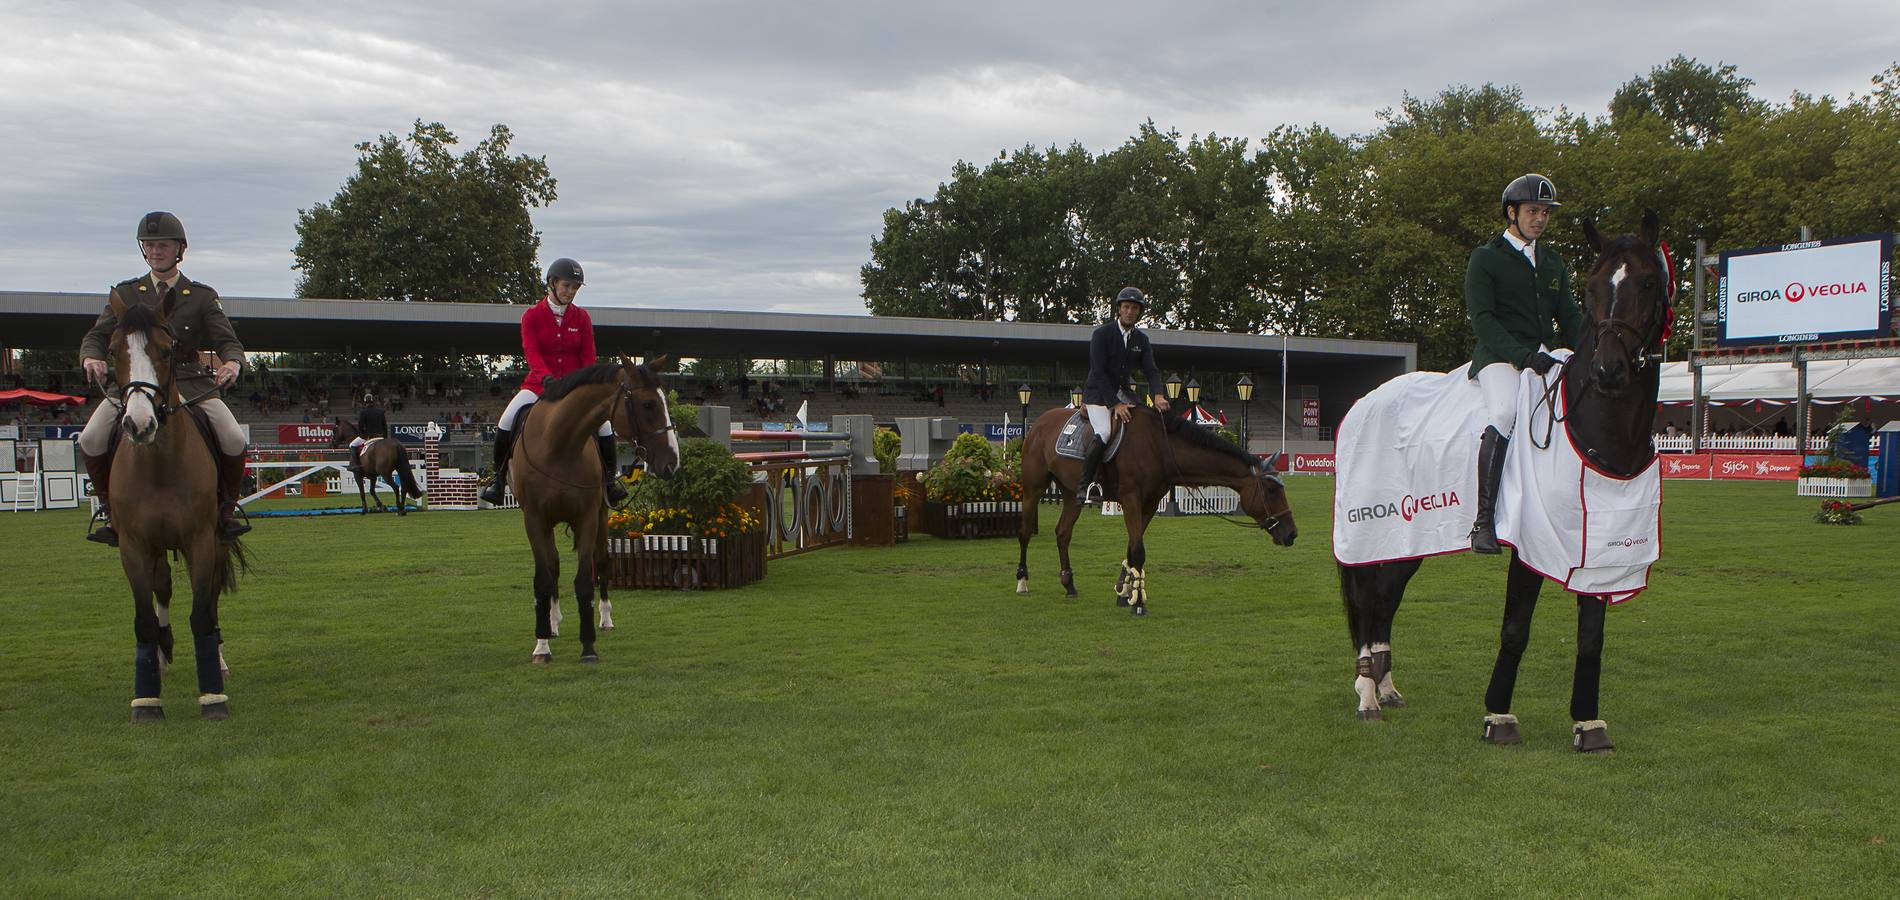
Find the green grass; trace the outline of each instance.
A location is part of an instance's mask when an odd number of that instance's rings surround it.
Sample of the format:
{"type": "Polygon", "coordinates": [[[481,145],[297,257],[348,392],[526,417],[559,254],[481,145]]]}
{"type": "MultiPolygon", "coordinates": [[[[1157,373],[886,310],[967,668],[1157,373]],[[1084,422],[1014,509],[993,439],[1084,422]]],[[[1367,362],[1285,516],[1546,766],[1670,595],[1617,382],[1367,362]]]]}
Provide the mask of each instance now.
{"type": "Polygon", "coordinates": [[[171,722],[129,726],[132,649],[128,594],[112,552],[82,541],[78,513],[0,515],[0,758],[0,891],[12,896],[1121,895],[1885,895],[1900,881],[1894,607],[1900,576],[1900,507],[1869,510],[1863,527],[1820,527],[1788,484],[1668,484],[1664,552],[1648,593],[1610,612],[1602,704],[1618,753],[1589,759],[1569,751],[1568,694],[1575,619],[1569,597],[1548,586],[1516,694],[1527,744],[1501,749],[1477,741],[1482,692],[1496,646],[1505,562],[1466,555],[1427,562],[1396,621],[1396,680],[1413,704],[1372,725],[1353,720],[1352,665],[1328,543],[1331,480],[1305,477],[1288,485],[1304,536],[1293,549],[1211,519],[1158,520],[1149,535],[1151,616],[1133,620],[1110,597],[1121,520],[1086,516],[1075,541],[1083,599],[1061,599],[1050,525],[1032,548],[1032,595],[1013,594],[1014,541],[914,541],[891,549],[828,550],[774,563],[765,582],[725,594],[615,592],[618,631],[602,639],[600,667],[579,666],[571,616],[551,667],[531,667],[530,559],[516,512],[258,520],[252,573],[223,607],[233,719],[198,721],[188,641],[165,686],[171,722]]]}

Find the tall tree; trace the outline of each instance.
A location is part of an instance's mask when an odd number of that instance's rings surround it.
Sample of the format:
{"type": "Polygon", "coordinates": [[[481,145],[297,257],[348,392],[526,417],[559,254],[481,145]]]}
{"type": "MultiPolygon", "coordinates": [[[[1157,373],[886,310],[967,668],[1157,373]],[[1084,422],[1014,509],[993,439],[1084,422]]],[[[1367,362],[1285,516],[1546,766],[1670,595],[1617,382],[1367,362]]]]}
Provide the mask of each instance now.
{"type": "Polygon", "coordinates": [[[1738,116],[1760,115],[1766,108],[1764,103],[1751,95],[1752,80],[1736,74],[1736,66],[1718,63],[1714,68],[1680,54],[1647,74],[1621,85],[1609,104],[1612,121],[1620,127],[1635,118],[1654,116],[1666,123],[1675,142],[1686,147],[1701,147],[1719,139],[1738,116]]]}
{"type": "Polygon", "coordinates": [[[480,302],[528,302],[543,290],[536,258],[540,240],[528,210],[554,202],[557,187],[544,158],[508,154],[512,133],[505,125],[493,125],[487,138],[459,157],[452,152],[459,140],[442,124],[417,122],[406,140],[391,134],[357,145],[358,169],[331,201],[299,212],[295,267],[303,273],[296,288],[299,297],[480,302]]]}

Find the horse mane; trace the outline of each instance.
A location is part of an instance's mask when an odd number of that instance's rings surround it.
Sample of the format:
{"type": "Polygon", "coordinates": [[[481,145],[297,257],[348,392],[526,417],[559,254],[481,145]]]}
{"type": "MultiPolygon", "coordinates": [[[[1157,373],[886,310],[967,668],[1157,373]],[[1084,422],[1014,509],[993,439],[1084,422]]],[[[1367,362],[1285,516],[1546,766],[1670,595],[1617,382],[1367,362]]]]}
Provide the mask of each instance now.
{"type": "Polygon", "coordinates": [[[615,380],[620,369],[619,363],[609,362],[582,368],[544,384],[541,400],[560,400],[569,392],[580,386],[607,383],[615,380]]]}
{"type": "Polygon", "coordinates": [[[1242,449],[1213,431],[1190,423],[1184,415],[1171,412],[1163,415],[1164,426],[1168,433],[1198,447],[1229,456],[1244,463],[1251,470],[1259,465],[1259,461],[1242,449]]]}
{"type": "Polygon", "coordinates": [[[128,306],[123,315],[119,316],[118,329],[125,331],[148,331],[160,324],[156,312],[149,306],[141,303],[128,306]]]}

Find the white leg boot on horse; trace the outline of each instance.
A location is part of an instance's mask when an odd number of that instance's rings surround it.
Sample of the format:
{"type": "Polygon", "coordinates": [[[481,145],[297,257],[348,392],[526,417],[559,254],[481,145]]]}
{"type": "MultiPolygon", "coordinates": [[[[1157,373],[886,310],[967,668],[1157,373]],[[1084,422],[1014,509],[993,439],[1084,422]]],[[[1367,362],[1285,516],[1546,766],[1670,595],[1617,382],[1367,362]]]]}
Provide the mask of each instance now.
{"type": "Polygon", "coordinates": [[[1373,661],[1372,677],[1377,684],[1379,706],[1401,708],[1407,705],[1405,699],[1394,687],[1392,672],[1392,653],[1390,644],[1386,642],[1373,642],[1370,647],[1373,661]]]}
{"type": "Polygon", "coordinates": [[[1355,716],[1361,721],[1376,721],[1381,719],[1382,715],[1376,680],[1373,676],[1374,667],[1372,645],[1362,645],[1355,667],[1354,690],[1359,699],[1359,705],[1355,716]]]}

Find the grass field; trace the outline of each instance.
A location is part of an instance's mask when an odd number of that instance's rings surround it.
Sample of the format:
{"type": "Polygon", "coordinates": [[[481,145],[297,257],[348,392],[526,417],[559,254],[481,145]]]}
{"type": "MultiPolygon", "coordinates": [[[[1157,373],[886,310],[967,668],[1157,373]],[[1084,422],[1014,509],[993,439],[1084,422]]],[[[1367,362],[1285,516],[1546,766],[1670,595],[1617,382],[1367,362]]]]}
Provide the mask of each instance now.
{"type": "Polygon", "coordinates": [[[1395,679],[1412,704],[1371,725],[1353,719],[1352,666],[1328,544],[1331,480],[1303,477],[1288,484],[1303,536],[1290,550],[1214,520],[1158,520],[1149,535],[1151,615],[1138,621],[1115,608],[1109,590],[1122,539],[1119,521],[1086,516],[1076,541],[1082,600],[1061,600],[1051,539],[1032,546],[1032,595],[1013,594],[1014,541],[914,541],[891,549],[829,550],[774,563],[765,582],[723,594],[620,592],[600,667],[579,666],[571,617],[549,668],[531,667],[530,555],[515,512],[260,520],[250,540],[256,568],[223,607],[233,719],[199,722],[180,597],[181,658],[166,682],[168,724],[128,725],[133,653],[129,596],[114,554],[82,540],[79,513],[0,514],[0,756],[0,895],[104,897],[790,895],[967,896],[1442,895],[1891,896],[1900,883],[1895,610],[1900,575],[1900,507],[1869,510],[1863,527],[1820,527],[1790,484],[1668,484],[1664,554],[1646,594],[1609,613],[1602,706],[1617,754],[1587,759],[1569,750],[1568,692],[1575,619],[1572,600],[1548,586],[1516,694],[1527,743],[1500,749],[1477,741],[1482,692],[1496,646],[1505,562],[1466,555],[1428,562],[1396,621],[1395,679]]]}

